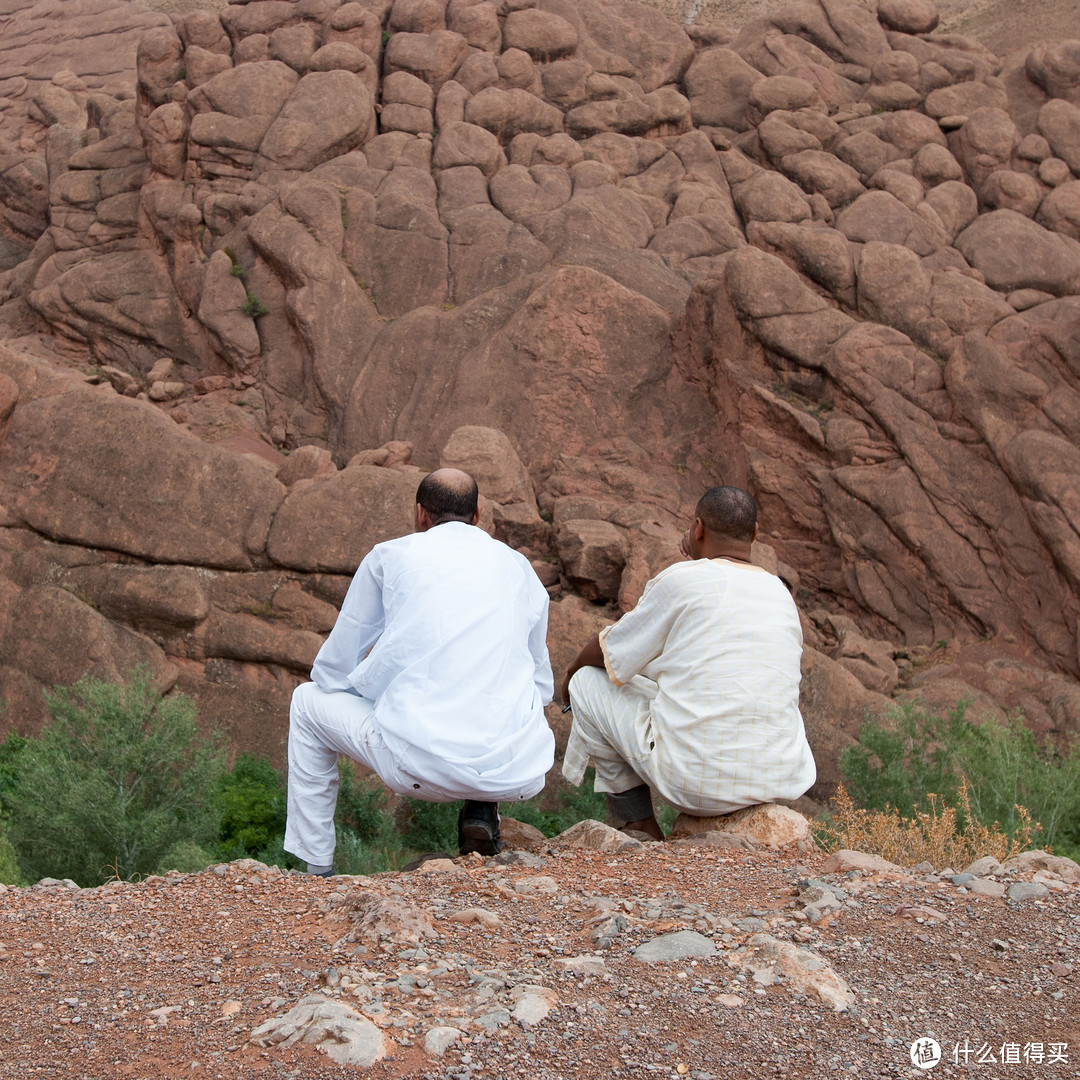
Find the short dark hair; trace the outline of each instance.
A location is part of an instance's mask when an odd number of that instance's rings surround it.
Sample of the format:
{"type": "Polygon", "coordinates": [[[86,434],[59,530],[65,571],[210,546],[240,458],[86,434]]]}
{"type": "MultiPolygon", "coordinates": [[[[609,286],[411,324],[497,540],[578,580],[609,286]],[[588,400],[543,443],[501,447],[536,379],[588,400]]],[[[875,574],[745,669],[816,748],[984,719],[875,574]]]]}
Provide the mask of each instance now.
{"type": "Polygon", "coordinates": [[[734,486],[718,486],[710,489],[701,497],[696,509],[696,516],[700,518],[711,535],[739,541],[752,541],[757,518],[757,509],[754,500],[746,491],[734,486]]]}
{"type": "Polygon", "coordinates": [[[466,475],[467,483],[449,483],[433,473],[424,477],[417,490],[416,501],[427,513],[434,526],[449,521],[462,521],[471,523],[477,511],[479,494],[476,480],[466,475]]]}

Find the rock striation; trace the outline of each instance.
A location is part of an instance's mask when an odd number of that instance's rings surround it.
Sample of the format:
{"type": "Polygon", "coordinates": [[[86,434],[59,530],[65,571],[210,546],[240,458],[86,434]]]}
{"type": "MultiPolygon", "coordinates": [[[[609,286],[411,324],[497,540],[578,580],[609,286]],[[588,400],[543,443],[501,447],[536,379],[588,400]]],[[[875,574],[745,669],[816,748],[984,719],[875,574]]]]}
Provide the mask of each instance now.
{"type": "Polygon", "coordinates": [[[7,3],[0,122],[0,315],[13,349],[0,352],[0,592],[0,668],[11,721],[37,723],[42,685],[141,663],[276,757],[290,689],[306,670],[356,564],[373,543],[405,530],[416,477],[441,462],[466,462],[483,477],[486,524],[532,558],[557,599],[552,649],[559,656],[586,621],[632,606],[649,576],[672,559],[680,526],[703,486],[722,481],[749,485],[763,509],[762,561],[790,583],[806,615],[805,713],[828,793],[838,752],[938,643],[995,640],[1023,674],[935,688],[943,696],[982,695],[992,708],[1023,703],[1033,725],[1065,733],[1080,725],[1080,551],[1073,512],[1080,469],[1080,46],[1030,44],[1003,58],[962,35],[935,33],[936,11],[922,0],[815,0],[770,12],[730,34],[689,30],[635,3],[251,0],[168,17],[86,0],[66,4],[63,43],[105,17],[108,64],[65,44],[44,60],[37,45],[60,24],[46,0],[7,3]],[[46,364],[41,332],[86,363],[46,364]],[[58,662],[47,657],[74,625],[86,628],[58,662]]]}

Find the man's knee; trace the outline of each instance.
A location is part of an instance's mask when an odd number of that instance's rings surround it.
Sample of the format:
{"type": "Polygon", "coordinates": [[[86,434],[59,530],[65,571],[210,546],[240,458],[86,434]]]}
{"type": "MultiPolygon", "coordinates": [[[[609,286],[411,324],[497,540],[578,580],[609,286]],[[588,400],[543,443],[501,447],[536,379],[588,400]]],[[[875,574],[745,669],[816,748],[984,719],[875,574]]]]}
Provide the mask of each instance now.
{"type": "Polygon", "coordinates": [[[602,696],[606,689],[613,686],[605,671],[594,667],[587,666],[581,668],[572,676],[569,686],[571,704],[591,710],[595,706],[598,698],[602,696]]]}

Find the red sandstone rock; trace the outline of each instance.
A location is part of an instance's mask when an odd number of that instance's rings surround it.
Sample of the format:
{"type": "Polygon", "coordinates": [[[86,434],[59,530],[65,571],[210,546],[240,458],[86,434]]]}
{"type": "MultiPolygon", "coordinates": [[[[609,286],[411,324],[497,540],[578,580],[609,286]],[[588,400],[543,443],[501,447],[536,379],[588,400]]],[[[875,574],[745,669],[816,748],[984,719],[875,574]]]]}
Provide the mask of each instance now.
{"type": "Polygon", "coordinates": [[[416,483],[414,478],[394,470],[365,466],[352,466],[323,478],[295,483],[279,509],[269,534],[267,551],[278,564],[310,572],[353,573],[365,554],[374,544],[411,531],[416,483]]]}
{"type": "Polygon", "coordinates": [[[499,504],[524,503],[534,504],[535,499],[528,473],[505,434],[495,429],[471,426],[459,428],[451,435],[444,448],[440,460],[440,467],[459,468],[476,478],[481,494],[499,504]]]}
{"type": "MultiPolygon", "coordinates": [[[[190,602],[178,567],[174,611],[152,565],[130,586],[93,566],[75,574],[117,626],[158,625],[182,684],[227,716],[252,708],[278,716],[315,642],[303,633],[324,633],[367,538],[347,547],[348,514],[334,512],[327,485],[361,502],[387,482],[342,480],[332,464],[394,437],[415,441],[417,461],[431,468],[461,424],[497,427],[519,451],[545,509],[568,498],[605,508],[592,519],[626,537],[625,565],[604,590],[626,608],[670,549],[667,512],[686,513],[703,485],[721,477],[751,485],[788,580],[850,613],[856,629],[821,617],[804,684],[804,708],[827,796],[837,753],[867,705],[880,710],[894,678],[882,640],[914,644],[1009,631],[1043,661],[1075,674],[1078,595],[1071,508],[1076,430],[1066,374],[1079,354],[1073,180],[1078,139],[1075,42],[1035,47],[1002,67],[970,40],[922,37],[935,15],[921,0],[882,0],[877,15],[841,0],[805,3],[695,49],[681,29],[646,8],[547,0],[538,7],[432,0],[337,5],[258,0],[166,21],[81,0],[50,27],[59,60],[4,41],[4,59],[27,73],[0,81],[0,215],[22,248],[0,269],[0,293],[114,366],[96,377],[133,394],[161,355],[176,358],[167,382],[200,388],[168,414],[195,433],[230,431],[211,454],[146,404],[133,414],[122,491],[112,457],[91,476],[123,400],[103,390],[50,389],[15,364],[17,390],[0,396],[11,483],[1,498],[0,560],[21,525],[147,559],[236,566],[250,603],[283,612],[293,629],[270,626],[214,593],[209,613],[190,602]],[[242,450],[282,461],[266,438],[296,450],[279,472],[292,486],[269,554],[262,542],[282,488],[242,450]],[[158,496],[165,449],[206,487],[169,481],[169,529],[145,508],[158,496]],[[323,514],[331,574],[294,535],[323,514]],[[83,62],[70,34],[90,17],[100,30],[83,62]],[[141,48],[135,100],[133,36],[153,25],[141,48]],[[279,556],[299,596],[281,592],[279,556]],[[612,449],[627,434],[645,450],[612,449]],[[92,449],[76,455],[68,428],[92,449]]],[[[551,532],[532,506],[528,497],[495,510],[491,526],[539,560],[554,558],[551,532]]],[[[5,696],[25,702],[41,690],[20,660],[2,663],[5,696]]],[[[417,472],[396,460],[394,497],[411,503],[417,472]]],[[[50,28],[43,4],[32,5],[11,25],[50,28]]],[[[13,609],[26,585],[6,578],[4,610],[13,609]]],[[[941,702],[972,682],[936,679],[941,702]]]]}
{"type": "Polygon", "coordinates": [[[1080,292],[1080,244],[1070,238],[1053,233],[1012,210],[1002,209],[980,216],[957,237],[955,244],[971,265],[983,273],[989,285],[1005,291],[1020,288],[1038,288],[1059,296],[1080,292]]]}
{"type": "Polygon", "coordinates": [[[932,32],[938,24],[938,14],[934,5],[926,0],[879,0],[877,11],[879,21],[887,28],[909,34],[923,34],[932,32]]]}

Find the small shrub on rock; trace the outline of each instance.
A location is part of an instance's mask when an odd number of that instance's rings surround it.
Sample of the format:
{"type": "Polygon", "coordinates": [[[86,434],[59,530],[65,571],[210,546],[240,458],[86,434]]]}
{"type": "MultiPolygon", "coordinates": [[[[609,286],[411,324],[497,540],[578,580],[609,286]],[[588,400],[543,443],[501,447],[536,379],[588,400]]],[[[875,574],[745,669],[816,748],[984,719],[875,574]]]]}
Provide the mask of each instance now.
{"type": "Polygon", "coordinates": [[[241,309],[244,314],[254,319],[266,314],[270,311],[254,293],[248,292],[246,301],[241,309]]]}

